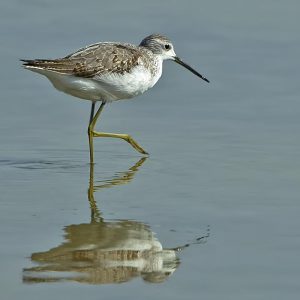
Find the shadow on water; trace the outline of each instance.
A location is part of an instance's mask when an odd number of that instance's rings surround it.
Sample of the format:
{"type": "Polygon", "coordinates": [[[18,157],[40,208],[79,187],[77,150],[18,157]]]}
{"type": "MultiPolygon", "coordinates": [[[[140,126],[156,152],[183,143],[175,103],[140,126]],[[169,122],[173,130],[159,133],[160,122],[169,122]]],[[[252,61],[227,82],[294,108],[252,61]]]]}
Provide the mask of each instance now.
{"type": "Polygon", "coordinates": [[[31,254],[31,260],[36,266],[23,269],[23,283],[30,283],[73,281],[91,284],[103,284],[127,282],[134,278],[140,277],[147,282],[157,283],[164,282],[178,267],[180,263],[178,252],[191,245],[205,242],[209,236],[209,230],[205,236],[197,238],[191,243],[171,248],[164,248],[148,225],[141,222],[130,220],[113,220],[106,221],[98,207],[94,197],[94,192],[98,192],[104,189],[128,183],[133,179],[136,173],[143,164],[147,158],[142,158],[126,172],[120,172],[113,178],[94,186],[94,166],[90,165],[90,180],[88,194],[91,212],[91,222],[86,224],[74,224],[64,227],[65,241],[60,245],[44,252],[39,252],[31,254]]]}

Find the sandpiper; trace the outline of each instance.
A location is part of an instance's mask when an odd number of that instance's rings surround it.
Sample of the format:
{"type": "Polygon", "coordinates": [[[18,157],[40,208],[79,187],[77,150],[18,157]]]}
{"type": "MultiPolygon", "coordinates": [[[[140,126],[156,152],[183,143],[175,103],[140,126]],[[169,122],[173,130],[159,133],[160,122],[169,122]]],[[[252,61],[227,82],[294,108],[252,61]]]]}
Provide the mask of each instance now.
{"type": "Polygon", "coordinates": [[[182,61],[175,53],[173,45],[169,38],[160,34],[152,34],[143,39],[138,46],[133,44],[116,42],[101,42],[84,47],[73,53],[62,58],[54,59],[45,59],[23,60],[25,68],[43,75],[47,77],[56,89],[76,97],[92,101],[89,125],[88,130],[90,154],[90,162],[94,163],[93,148],[93,137],[105,137],[120,138],[128,142],[138,151],[143,154],[148,154],[129,134],[122,134],[99,132],[94,130],[98,118],[107,102],[124,99],[132,98],[141,94],[150,88],[154,86],[161,76],[162,72],[162,64],[164,60],[172,60],[181,65],[205,81],[210,82],[204,77],[187,64],[182,61]],[[102,102],[95,115],[95,106],[97,101],[102,102]]]}

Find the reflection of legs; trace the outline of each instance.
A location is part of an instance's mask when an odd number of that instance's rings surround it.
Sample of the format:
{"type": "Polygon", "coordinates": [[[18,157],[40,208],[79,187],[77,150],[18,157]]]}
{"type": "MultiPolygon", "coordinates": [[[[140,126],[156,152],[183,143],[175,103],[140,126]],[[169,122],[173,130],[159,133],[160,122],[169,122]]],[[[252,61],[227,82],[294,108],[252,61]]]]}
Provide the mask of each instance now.
{"type": "Polygon", "coordinates": [[[94,197],[94,194],[97,190],[109,188],[120,185],[130,183],[139,169],[143,164],[146,161],[147,157],[143,157],[130,168],[127,171],[115,173],[118,174],[112,178],[108,178],[104,180],[105,181],[100,183],[102,184],[94,185],[94,164],[90,163],[90,178],[88,192],[88,197],[90,205],[91,211],[91,222],[94,223],[96,222],[99,223],[103,221],[101,212],[97,206],[97,203],[94,197]]]}
{"type": "Polygon", "coordinates": [[[134,148],[139,152],[143,154],[148,154],[142,147],[138,145],[138,144],[130,135],[126,134],[107,133],[103,132],[98,132],[94,131],[94,128],[96,124],[97,120],[103,109],[106,102],[102,102],[95,116],[93,117],[95,105],[95,103],[93,102],[91,111],[90,122],[88,130],[89,137],[90,151],[90,159],[92,164],[93,162],[93,137],[104,137],[119,138],[124,140],[130,144],[134,148]]]}

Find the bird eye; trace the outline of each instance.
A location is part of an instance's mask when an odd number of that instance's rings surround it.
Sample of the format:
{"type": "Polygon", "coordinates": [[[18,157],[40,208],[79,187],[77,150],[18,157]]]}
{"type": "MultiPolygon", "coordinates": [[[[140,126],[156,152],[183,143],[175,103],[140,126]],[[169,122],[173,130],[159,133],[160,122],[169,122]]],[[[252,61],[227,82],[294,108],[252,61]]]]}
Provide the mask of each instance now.
{"type": "Polygon", "coordinates": [[[170,44],[165,44],[164,46],[166,50],[170,50],[171,48],[170,44]]]}

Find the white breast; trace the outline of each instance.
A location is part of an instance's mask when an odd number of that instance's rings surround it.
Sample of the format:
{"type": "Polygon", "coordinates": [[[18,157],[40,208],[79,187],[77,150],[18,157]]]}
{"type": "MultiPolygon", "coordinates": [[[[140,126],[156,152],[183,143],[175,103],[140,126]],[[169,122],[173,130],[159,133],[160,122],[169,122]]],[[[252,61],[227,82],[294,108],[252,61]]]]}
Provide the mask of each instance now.
{"type": "Polygon", "coordinates": [[[150,88],[154,86],[161,76],[162,72],[162,59],[156,61],[155,72],[154,74],[150,72],[150,70],[141,65],[134,67],[131,72],[126,73],[122,74],[114,73],[110,73],[93,78],[98,81],[102,88],[106,90],[112,97],[106,101],[112,101],[122,99],[128,99],[139,95],[143,93],[150,88]]]}

